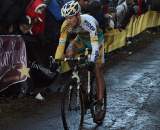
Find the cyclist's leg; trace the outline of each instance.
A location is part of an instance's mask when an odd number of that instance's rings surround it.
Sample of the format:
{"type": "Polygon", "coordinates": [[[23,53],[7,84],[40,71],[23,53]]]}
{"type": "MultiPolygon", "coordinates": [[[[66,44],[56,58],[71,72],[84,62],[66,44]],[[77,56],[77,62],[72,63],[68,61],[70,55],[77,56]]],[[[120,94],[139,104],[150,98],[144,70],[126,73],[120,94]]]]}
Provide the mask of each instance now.
{"type": "Polygon", "coordinates": [[[104,107],[105,103],[104,104],[105,100],[104,98],[107,98],[103,96],[105,95],[104,91],[105,93],[105,83],[103,71],[104,71],[104,46],[103,44],[100,50],[99,60],[98,58],[95,69],[96,77],[97,93],[97,102],[95,108],[95,116],[94,121],[97,123],[101,123],[104,118],[105,114],[105,105],[104,107]]]}
{"type": "Polygon", "coordinates": [[[68,57],[73,57],[82,52],[83,52],[84,49],[85,51],[83,43],[80,41],[78,37],[80,36],[76,35],[78,36],[69,43],[71,44],[69,44],[67,49],[66,50],[65,56],[68,57]]]}
{"type": "Polygon", "coordinates": [[[96,73],[96,77],[97,89],[97,100],[101,101],[102,99],[103,101],[104,95],[105,82],[104,78],[103,71],[103,65],[101,64],[96,63],[95,69],[96,73]]]}
{"type": "Polygon", "coordinates": [[[95,69],[96,75],[97,90],[97,100],[102,100],[104,97],[104,90],[105,86],[104,73],[104,45],[102,44],[100,48],[100,51],[98,59],[96,63],[95,69]]]}
{"type": "Polygon", "coordinates": [[[73,57],[75,54],[76,53],[75,50],[74,42],[76,41],[72,40],[69,44],[66,50],[65,55],[67,57],[73,57]]]}

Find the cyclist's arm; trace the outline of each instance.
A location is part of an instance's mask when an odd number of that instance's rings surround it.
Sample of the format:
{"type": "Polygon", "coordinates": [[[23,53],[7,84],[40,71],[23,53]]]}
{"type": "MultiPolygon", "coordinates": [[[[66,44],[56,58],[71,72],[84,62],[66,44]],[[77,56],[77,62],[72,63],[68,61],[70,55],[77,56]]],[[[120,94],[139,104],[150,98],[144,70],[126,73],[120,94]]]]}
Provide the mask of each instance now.
{"type": "Polygon", "coordinates": [[[67,21],[64,21],[61,27],[60,37],[59,40],[59,44],[56,51],[55,55],[55,59],[61,59],[63,56],[65,48],[65,46],[67,38],[69,26],[68,27],[67,21]]]}

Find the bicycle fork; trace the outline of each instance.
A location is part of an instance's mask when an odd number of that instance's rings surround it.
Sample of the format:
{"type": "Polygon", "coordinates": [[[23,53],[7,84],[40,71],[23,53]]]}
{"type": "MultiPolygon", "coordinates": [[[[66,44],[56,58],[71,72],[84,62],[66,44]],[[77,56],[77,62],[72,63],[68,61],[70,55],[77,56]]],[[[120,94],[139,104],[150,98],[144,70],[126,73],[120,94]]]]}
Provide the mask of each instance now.
{"type": "Polygon", "coordinates": [[[77,110],[80,105],[79,103],[80,99],[79,100],[80,94],[79,96],[80,86],[80,78],[78,72],[79,71],[73,71],[72,74],[72,78],[71,76],[73,83],[71,83],[71,85],[69,87],[69,108],[71,111],[71,101],[72,97],[70,96],[73,96],[74,89],[76,89],[75,93],[76,95],[76,100],[75,98],[76,102],[76,105],[75,110],[77,110]]]}

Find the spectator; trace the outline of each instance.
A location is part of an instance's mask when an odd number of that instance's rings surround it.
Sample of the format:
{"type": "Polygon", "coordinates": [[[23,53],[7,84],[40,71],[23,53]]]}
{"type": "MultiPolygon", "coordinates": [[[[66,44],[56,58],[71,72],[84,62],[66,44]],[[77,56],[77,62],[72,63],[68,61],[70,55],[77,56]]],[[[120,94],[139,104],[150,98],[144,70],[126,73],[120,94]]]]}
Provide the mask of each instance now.
{"type": "MultiPolygon", "coordinates": [[[[106,24],[107,19],[105,18],[105,13],[107,13],[107,12],[104,13],[103,6],[101,2],[99,1],[93,0],[89,5],[89,14],[93,16],[95,19],[96,17],[96,19],[98,22],[100,26],[100,27],[103,31],[104,32],[105,32],[106,24]]],[[[106,11],[106,9],[104,10],[106,11]]]]}
{"type": "Polygon", "coordinates": [[[22,17],[18,23],[18,27],[14,29],[16,30],[12,33],[17,34],[23,34],[21,35],[25,34],[29,34],[32,27],[31,19],[28,17],[24,15],[23,17],[22,15],[22,17]]]}
{"type": "Polygon", "coordinates": [[[87,13],[91,15],[95,18],[96,18],[96,19],[99,23],[101,29],[105,32],[106,25],[106,21],[107,21],[105,17],[105,13],[109,13],[107,12],[108,10],[108,0],[77,0],[81,7],[81,10],[82,14],[87,13]]]}
{"type": "Polygon", "coordinates": [[[26,8],[26,7],[30,1],[31,0],[2,0],[0,6],[0,24],[4,23],[9,25],[14,24],[19,20],[20,17],[21,19],[22,14],[23,16],[26,8]]]}
{"type": "Polygon", "coordinates": [[[158,11],[160,11],[160,0],[149,0],[151,1],[147,0],[149,4],[150,2],[151,6],[151,10],[158,11]]]}
{"type": "Polygon", "coordinates": [[[89,4],[90,0],[75,0],[78,1],[79,5],[80,3],[81,9],[82,15],[84,13],[88,13],[89,4]]]}

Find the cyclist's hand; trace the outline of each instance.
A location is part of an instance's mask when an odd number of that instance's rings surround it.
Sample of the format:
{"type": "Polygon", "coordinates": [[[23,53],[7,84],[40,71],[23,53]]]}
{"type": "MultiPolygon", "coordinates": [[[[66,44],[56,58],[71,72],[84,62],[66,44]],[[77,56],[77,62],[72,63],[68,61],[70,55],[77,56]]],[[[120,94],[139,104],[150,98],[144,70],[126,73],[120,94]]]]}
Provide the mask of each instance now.
{"type": "Polygon", "coordinates": [[[52,56],[50,56],[50,71],[53,72],[57,72],[59,67],[59,63],[58,63],[54,60],[52,56]]]}

